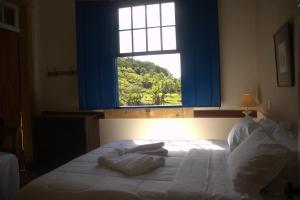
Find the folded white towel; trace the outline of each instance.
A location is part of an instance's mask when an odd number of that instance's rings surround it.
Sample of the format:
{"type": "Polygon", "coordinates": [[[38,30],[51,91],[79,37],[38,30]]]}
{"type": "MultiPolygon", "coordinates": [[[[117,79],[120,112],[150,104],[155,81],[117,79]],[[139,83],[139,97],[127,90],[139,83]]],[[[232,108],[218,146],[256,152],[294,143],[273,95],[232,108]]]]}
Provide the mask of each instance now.
{"type": "Polygon", "coordinates": [[[137,151],[136,153],[151,155],[162,156],[167,156],[168,154],[168,150],[163,148],[158,148],[160,149],[147,150],[137,151]]]}
{"type": "Polygon", "coordinates": [[[129,148],[125,150],[127,152],[125,153],[130,153],[142,151],[149,150],[159,149],[161,148],[166,144],[163,142],[159,142],[157,143],[147,144],[135,146],[136,147],[129,148]]]}
{"type": "Polygon", "coordinates": [[[148,172],[157,168],[165,165],[165,160],[163,157],[146,155],[137,153],[128,153],[123,155],[109,158],[110,157],[101,156],[97,159],[99,164],[118,171],[128,175],[135,176],[143,174],[148,172]]]}

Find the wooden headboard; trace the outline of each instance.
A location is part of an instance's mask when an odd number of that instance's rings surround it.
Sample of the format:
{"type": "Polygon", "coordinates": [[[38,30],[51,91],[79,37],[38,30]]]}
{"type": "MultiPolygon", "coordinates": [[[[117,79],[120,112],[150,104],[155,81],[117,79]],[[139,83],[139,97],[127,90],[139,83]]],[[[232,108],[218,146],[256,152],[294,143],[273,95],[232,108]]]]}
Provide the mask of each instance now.
{"type": "MultiPolygon", "coordinates": [[[[244,117],[242,110],[195,110],[194,113],[194,118],[240,118],[244,117]]],[[[255,118],[257,117],[257,111],[253,109],[250,115],[255,118]]]]}

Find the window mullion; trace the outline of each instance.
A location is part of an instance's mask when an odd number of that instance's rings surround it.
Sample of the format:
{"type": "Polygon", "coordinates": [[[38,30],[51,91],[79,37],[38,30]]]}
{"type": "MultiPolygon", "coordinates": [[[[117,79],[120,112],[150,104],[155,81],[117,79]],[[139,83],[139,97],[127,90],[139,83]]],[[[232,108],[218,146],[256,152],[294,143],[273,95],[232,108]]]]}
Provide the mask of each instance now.
{"type": "Polygon", "coordinates": [[[166,54],[172,54],[181,53],[177,50],[166,50],[162,51],[158,50],[160,51],[153,51],[143,52],[127,53],[123,53],[116,55],[119,57],[129,57],[136,56],[151,55],[166,54]]]}
{"type": "Polygon", "coordinates": [[[162,34],[162,11],[161,4],[159,4],[160,14],[160,37],[161,47],[161,51],[163,51],[163,42],[162,39],[163,41],[162,34]]]}
{"type": "Polygon", "coordinates": [[[133,8],[131,7],[130,6],[131,10],[131,38],[132,52],[134,52],[134,44],[133,29],[133,8]]]}
{"type": "Polygon", "coordinates": [[[148,34],[147,19],[147,7],[145,4],[145,25],[146,39],[146,52],[148,52],[148,34]]]}
{"type": "Polygon", "coordinates": [[[160,27],[162,27],[162,28],[175,27],[177,25],[165,25],[160,27]]]}

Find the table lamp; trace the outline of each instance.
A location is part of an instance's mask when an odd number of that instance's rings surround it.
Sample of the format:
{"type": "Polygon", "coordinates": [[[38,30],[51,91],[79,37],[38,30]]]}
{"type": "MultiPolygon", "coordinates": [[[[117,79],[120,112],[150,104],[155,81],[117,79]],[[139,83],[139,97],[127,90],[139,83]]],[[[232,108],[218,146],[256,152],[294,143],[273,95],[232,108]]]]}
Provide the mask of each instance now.
{"type": "Polygon", "coordinates": [[[248,109],[251,107],[256,107],[257,105],[257,103],[254,98],[252,94],[250,93],[245,93],[247,94],[243,94],[241,97],[241,102],[242,106],[246,108],[247,109],[243,111],[243,114],[245,114],[245,116],[249,116],[252,112],[252,111],[248,109]]]}

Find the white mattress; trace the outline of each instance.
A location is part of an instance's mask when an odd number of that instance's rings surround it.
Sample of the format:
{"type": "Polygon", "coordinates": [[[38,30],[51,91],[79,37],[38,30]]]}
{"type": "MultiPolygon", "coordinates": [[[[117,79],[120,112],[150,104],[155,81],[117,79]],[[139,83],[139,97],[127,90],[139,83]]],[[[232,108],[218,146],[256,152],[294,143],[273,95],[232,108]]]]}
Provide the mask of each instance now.
{"type": "MultiPolygon", "coordinates": [[[[125,141],[113,142],[77,158],[47,174],[43,175],[26,186],[18,193],[16,200],[33,200],[37,199],[50,200],[97,200],[123,200],[128,199],[132,200],[136,199],[147,200],[162,200],[169,199],[166,194],[173,195],[172,190],[177,190],[174,192],[182,192],[183,195],[178,195],[178,199],[185,199],[184,193],[188,193],[189,190],[183,188],[191,188],[191,190],[200,190],[200,197],[204,188],[200,185],[182,185],[183,190],[177,189],[181,183],[177,181],[183,171],[188,171],[188,165],[183,166],[182,162],[190,149],[202,149],[203,159],[208,159],[210,164],[198,174],[204,174],[211,170],[215,172],[209,175],[216,176],[218,182],[207,181],[207,176],[197,176],[198,180],[192,183],[200,183],[206,181],[206,184],[217,184],[218,187],[206,185],[206,188],[211,188],[203,193],[203,199],[230,199],[239,195],[230,190],[231,182],[227,177],[228,175],[226,165],[228,153],[228,147],[226,141],[214,140],[173,141],[163,141],[166,143],[165,148],[169,150],[169,154],[166,158],[166,166],[157,169],[149,173],[140,176],[130,177],[97,165],[97,159],[100,155],[117,147],[131,147],[137,144],[147,143],[156,141],[125,141]]],[[[191,171],[192,176],[197,175],[197,171],[191,171]]],[[[192,170],[196,169],[191,167],[192,170]]]]}
{"type": "Polygon", "coordinates": [[[7,153],[1,152],[0,153],[0,199],[3,200],[12,200],[15,194],[16,194],[19,189],[19,172],[18,161],[15,155],[7,153]]]}

